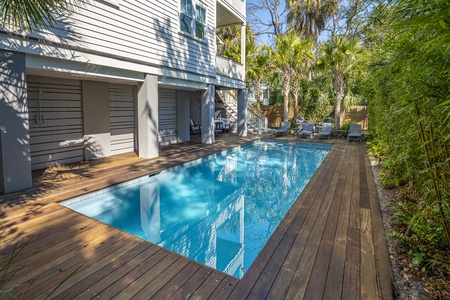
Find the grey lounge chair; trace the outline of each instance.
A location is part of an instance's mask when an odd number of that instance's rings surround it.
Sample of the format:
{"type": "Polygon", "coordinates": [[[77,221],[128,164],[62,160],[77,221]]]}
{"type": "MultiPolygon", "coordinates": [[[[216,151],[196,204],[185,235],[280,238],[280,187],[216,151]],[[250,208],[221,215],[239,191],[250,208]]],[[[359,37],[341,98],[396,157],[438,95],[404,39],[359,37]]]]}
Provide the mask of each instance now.
{"type": "Polygon", "coordinates": [[[350,128],[347,137],[347,141],[349,141],[353,139],[355,140],[359,140],[360,143],[362,140],[361,124],[350,124],[350,128]]]}
{"type": "Polygon", "coordinates": [[[280,127],[278,128],[273,130],[273,134],[276,135],[287,135],[288,132],[291,126],[291,122],[289,121],[283,121],[280,127]]]}
{"type": "Polygon", "coordinates": [[[319,138],[328,138],[332,137],[332,124],[330,123],[323,123],[320,129],[318,134],[319,138]]]}
{"type": "Polygon", "coordinates": [[[306,123],[305,123],[302,129],[298,133],[300,137],[311,137],[313,135],[315,127],[315,124],[310,122],[306,123]]]}

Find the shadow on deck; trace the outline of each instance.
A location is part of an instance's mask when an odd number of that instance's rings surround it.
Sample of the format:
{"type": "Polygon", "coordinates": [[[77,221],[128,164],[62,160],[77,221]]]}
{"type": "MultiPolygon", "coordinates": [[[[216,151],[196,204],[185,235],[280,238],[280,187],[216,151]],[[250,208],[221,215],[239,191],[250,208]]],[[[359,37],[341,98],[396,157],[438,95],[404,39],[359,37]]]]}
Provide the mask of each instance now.
{"type": "Polygon", "coordinates": [[[160,157],[151,160],[142,159],[131,153],[39,171],[33,174],[34,187],[28,190],[0,196],[1,217],[0,222],[0,249],[2,257],[8,257],[14,250],[14,246],[27,244],[14,260],[8,272],[18,272],[7,284],[15,295],[21,294],[24,299],[44,298],[62,283],[50,297],[70,299],[88,299],[96,297],[107,299],[155,298],[194,299],[391,299],[393,295],[390,266],[374,181],[363,143],[348,143],[341,139],[323,140],[305,140],[290,136],[283,138],[289,140],[328,143],[335,145],[243,278],[240,280],[74,212],[58,204],[59,201],[100,189],[121,182],[160,171],[169,167],[264,137],[272,138],[271,135],[240,138],[232,134],[223,134],[214,145],[203,145],[198,140],[160,148],[160,157]]]}

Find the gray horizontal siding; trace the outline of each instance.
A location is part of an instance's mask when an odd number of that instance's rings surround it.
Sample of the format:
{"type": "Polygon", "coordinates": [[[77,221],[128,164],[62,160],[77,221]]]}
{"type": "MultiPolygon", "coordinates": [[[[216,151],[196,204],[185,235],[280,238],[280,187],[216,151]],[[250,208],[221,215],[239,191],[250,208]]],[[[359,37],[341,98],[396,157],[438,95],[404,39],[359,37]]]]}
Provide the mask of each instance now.
{"type": "Polygon", "coordinates": [[[109,89],[110,107],[110,117],[111,151],[111,155],[135,151],[134,148],[135,143],[134,138],[135,134],[135,90],[133,86],[111,84],[109,89]]]}
{"type": "Polygon", "coordinates": [[[71,16],[50,30],[42,30],[30,35],[42,38],[42,35],[53,41],[63,41],[69,44],[111,54],[123,56],[156,64],[205,75],[215,75],[215,69],[215,1],[201,1],[207,7],[207,42],[202,42],[179,33],[178,9],[180,0],[160,1],[144,1],[122,0],[118,9],[99,2],[91,1],[71,16]]]}
{"type": "Polygon", "coordinates": [[[82,100],[81,87],[81,81],[29,76],[27,81],[29,114],[31,165],[33,170],[37,169],[46,168],[55,165],[76,162],[80,161],[84,159],[82,100]],[[39,115],[42,116],[41,120],[38,119],[39,115]]]}

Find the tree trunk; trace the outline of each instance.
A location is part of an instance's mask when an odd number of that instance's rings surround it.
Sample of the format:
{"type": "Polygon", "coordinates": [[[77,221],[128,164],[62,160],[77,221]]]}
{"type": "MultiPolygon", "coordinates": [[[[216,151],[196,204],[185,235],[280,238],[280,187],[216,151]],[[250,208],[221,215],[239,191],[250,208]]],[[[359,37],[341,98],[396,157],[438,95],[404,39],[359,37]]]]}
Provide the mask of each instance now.
{"type": "Polygon", "coordinates": [[[289,70],[285,69],[287,70],[284,70],[283,83],[284,105],[284,120],[282,121],[288,121],[289,117],[289,102],[290,82],[290,77],[289,70]]]}
{"type": "Polygon", "coordinates": [[[338,70],[336,72],[336,81],[335,85],[336,93],[335,114],[335,130],[336,130],[340,129],[341,123],[341,111],[342,101],[344,97],[344,77],[342,71],[338,70]]]}
{"type": "Polygon", "coordinates": [[[260,109],[261,93],[261,84],[260,80],[256,80],[255,83],[255,95],[257,106],[258,111],[260,109]]]}
{"type": "Polygon", "coordinates": [[[299,87],[299,83],[297,79],[295,78],[294,77],[292,84],[292,88],[294,100],[294,119],[296,120],[299,114],[298,103],[299,87]]]}

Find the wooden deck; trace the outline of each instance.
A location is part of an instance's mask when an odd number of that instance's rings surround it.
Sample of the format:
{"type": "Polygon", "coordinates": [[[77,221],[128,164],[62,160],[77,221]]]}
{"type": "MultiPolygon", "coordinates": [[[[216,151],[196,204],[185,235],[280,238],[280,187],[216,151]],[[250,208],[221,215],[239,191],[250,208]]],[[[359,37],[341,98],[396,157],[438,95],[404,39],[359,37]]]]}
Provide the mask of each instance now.
{"type": "MultiPolygon", "coordinates": [[[[72,211],[57,203],[62,200],[106,187],[116,183],[159,171],[168,167],[262,137],[239,138],[231,134],[225,134],[213,145],[202,145],[198,141],[162,147],[158,159],[147,160],[128,154],[85,162],[34,173],[34,188],[18,193],[0,196],[0,252],[3,261],[13,253],[15,245],[24,246],[9,268],[8,274],[15,274],[6,285],[12,289],[11,293],[26,299],[43,299],[50,293],[52,299],[141,299],[145,298],[164,299],[392,299],[391,270],[375,187],[364,144],[355,142],[348,143],[341,139],[319,140],[335,144],[331,151],[243,278],[237,279],[72,211]]],[[[285,137],[299,141],[297,137],[285,137]]]]}

